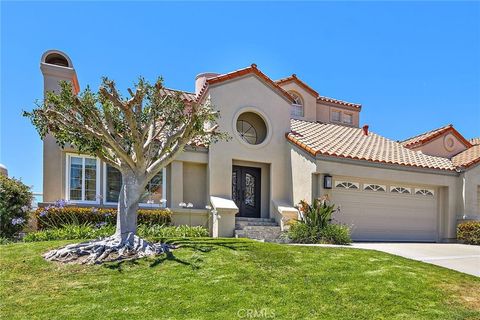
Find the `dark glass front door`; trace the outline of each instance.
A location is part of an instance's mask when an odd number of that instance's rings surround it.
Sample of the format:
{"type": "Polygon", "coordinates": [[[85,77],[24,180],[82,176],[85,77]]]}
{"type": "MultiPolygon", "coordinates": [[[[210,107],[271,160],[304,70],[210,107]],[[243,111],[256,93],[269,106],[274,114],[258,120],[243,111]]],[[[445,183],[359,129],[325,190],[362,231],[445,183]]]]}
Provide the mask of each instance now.
{"type": "Polygon", "coordinates": [[[238,166],[233,166],[232,177],[232,198],[238,207],[239,211],[238,216],[245,217],[250,217],[261,218],[261,201],[260,197],[261,193],[261,169],[259,168],[238,166]]]}

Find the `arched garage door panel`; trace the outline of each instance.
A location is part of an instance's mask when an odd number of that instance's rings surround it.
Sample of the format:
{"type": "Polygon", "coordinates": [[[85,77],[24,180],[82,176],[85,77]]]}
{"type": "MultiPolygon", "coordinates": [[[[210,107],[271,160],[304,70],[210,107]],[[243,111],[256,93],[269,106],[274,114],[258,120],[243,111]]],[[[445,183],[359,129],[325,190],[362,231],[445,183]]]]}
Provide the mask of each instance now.
{"type": "Polygon", "coordinates": [[[436,198],[430,197],[411,195],[405,195],[355,190],[343,190],[333,189],[332,201],[338,206],[340,206],[340,211],[333,216],[335,220],[352,226],[352,239],[359,241],[436,241],[437,227],[436,198]]]}

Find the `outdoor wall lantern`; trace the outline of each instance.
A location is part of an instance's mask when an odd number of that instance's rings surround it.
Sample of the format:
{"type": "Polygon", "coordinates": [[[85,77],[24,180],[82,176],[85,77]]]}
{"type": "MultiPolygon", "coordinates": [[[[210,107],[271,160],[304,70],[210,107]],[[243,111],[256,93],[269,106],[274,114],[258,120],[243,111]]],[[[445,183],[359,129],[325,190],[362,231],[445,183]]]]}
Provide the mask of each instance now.
{"type": "Polygon", "coordinates": [[[332,177],[331,175],[327,174],[325,175],[324,176],[324,189],[332,189],[333,182],[332,177]]]}

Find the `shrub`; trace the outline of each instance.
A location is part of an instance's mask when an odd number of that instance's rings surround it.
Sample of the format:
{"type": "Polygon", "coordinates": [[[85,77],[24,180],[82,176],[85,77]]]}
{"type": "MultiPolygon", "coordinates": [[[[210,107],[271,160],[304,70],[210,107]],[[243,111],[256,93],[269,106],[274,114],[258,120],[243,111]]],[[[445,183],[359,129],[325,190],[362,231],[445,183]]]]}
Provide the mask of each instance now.
{"type": "Polygon", "coordinates": [[[351,243],[350,230],[349,226],[331,224],[332,216],[336,211],[335,206],[328,203],[328,198],[324,197],[325,198],[315,199],[311,205],[305,201],[301,201],[299,207],[302,217],[301,219],[291,225],[287,236],[294,242],[299,243],[317,243],[340,244],[347,244],[351,243]]]}
{"type": "Polygon", "coordinates": [[[23,240],[26,242],[49,241],[58,240],[90,239],[105,237],[112,235],[115,231],[115,227],[111,225],[106,225],[99,228],[95,228],[90,224],[66,224],[61,227],[57,228],[43,230],[26,234],[23,240]]]}
{"type": "Polygon", "coordinates": [[[288,237],[295,243],[318,243],[320,233],[310,227],[305,223],[298,221],[291,224],[290,228],[288,232],[288,237]]]}
{"type": "MultiPolygon", "coordinates": [[[[48,229],[35,232],[29,233],[23,238],[25,242],[49,241],[56,240],[93,239],[112,235],[115,231],[115,227],[112,225],[103,225],[97,228],[90,224],[68,224],[61,227],[52,229],[48,229]]],[[[203,227],[177,226],[143,225],[139,225],[138,230],[138,235],[152,241],[160,241],[167,238],[181,238],[202,237],[206,237],[209,235],[207,230],[203,227]]]]}
{"type": "MultiPolygon", "coordinates": [[[[61,200],[52,205],[44,208],[38,208],[34,213],[34,215],[37,220],[37,228],[41,230],[48,228],[58,228],[64,225],[74,224],[78,225],[85,224],[85,223],[94,225],[102,223],[106,223],[114,226],[116,222],[117,210],[113,208],[83,208],[70,206],[66,206],[65,202],[61,200]]],[[[138,224],[155,225],[169,225],[171,222],[171,211],[167,209],[154,209],[150,210],[142,209],[138,209],[138,224]]]]}
{"type": "Polygon", "coordinates": [[[461,223],[457,226],[457,238],[467,244],[478,245],[480,245],[480,221],[471,221],[467,222],[461,223]]]}
{"type": "Polygon", "coordinates": [[[31,209],[31,205],[33,197],[29,187],[22,183],[21,181],[14,178],[10,178],[0,175],[0,237],[5,238],[12,238],[17,233],[22,230],[28,221],[28,213],[31,209]]]}
{"type": "Polygon", "coordinates": [[[345,225],[330,224],[321,230],[320,237],[320,243],[334,244],[343,245],[349,244],[352,242],[350,234],[350,228],[345,225]]]}
{"type": "Polygon", "coordinates": [[[153,241],[161,241],[167,238],[181,238],[204,237],[209,237],[209,232],[205,227],[199,226],[189,226],[185,225],[177,226],[170,226],[150,225],[152,226],[144,225],[139,225],[138,232],[139,236],[146,238],[153,241]]]}

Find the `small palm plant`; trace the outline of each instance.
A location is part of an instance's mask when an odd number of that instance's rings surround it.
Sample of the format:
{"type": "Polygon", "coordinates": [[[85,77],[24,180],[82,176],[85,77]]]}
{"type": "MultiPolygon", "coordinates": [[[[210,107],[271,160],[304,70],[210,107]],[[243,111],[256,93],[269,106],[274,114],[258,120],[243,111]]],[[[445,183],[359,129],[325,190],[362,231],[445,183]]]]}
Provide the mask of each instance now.
{"type": "Polygon", "coordinates": [[[306,224],[311,228],[319,231],[325,228],[332,220],[332,216],[336,211],[334,204],[330,205],[328,202],[328,199],[325,195],[324,197],[315,199],[311,205],[305,201],[301,200],[299,205],[299,209],[302,215],[301,221],[306,224]]]}

